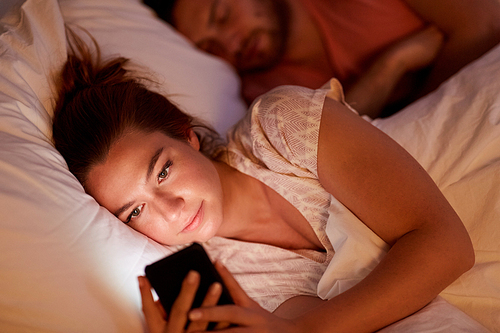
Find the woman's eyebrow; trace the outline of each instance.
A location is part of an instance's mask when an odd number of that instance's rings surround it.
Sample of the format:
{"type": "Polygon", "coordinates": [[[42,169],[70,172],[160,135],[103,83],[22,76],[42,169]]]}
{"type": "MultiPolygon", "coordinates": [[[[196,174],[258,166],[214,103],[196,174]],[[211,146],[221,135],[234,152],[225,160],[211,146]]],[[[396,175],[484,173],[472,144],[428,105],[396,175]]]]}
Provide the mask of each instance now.
{"type": "MultiPolygon", "coordinates": [[[[159,148],[154,154],[150,160],[147,171],[145,179],[147,183],[153,172],[157,162],[163,150],[163,148],[159,148]]],[[[117,217],[133,205],[134,201],[130,201],[115,211],[113,214],[117,217]]]]}
{"type": "Polygon", "coordinates": [[[130,207],[132,206],[134,202],[132,201],[124,205],[113,213],[117,218],[119,218],[119,214],[120,215],[130,207]]]}
{"type": "Polygon", "coordinates": [[[152,174],[158,160],[163,150],[163,148],[159,148],[152,157],[149,164],[146,176],[146,184],[148,181],[152,174]]]}

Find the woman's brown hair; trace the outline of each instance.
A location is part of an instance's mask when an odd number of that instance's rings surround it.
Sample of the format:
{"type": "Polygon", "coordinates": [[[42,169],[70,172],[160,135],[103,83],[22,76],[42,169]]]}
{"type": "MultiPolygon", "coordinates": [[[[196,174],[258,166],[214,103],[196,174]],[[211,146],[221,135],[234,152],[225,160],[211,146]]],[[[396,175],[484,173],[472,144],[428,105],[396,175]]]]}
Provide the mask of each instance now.
{"type": "MultiPolygon", "coordinates": [[[[71,30],[67,28],[69,44],[68,58],[57,81],[58,91],[53,120],[53,138],[55,146],[65,159],[70,170],[84,186],[89,170],[97,164],[104,162],[113,143],[127,130],[141,130],[147,133],[159,131],[172,138],[187,141],[190,129],[195,128],[193,117],[183,112],[162,95],[147,89],[140,78],[124,68],[130,60],[121,57],[102,62],[99,48],[94,39],[95,55],[93,56],[88,46],[71,30]]],[[[211,143],[216,133],[205,126],[200,126],[210,131],[211,143]]],[[[200,140],[203,150],[204,140],[200,140]]]]}

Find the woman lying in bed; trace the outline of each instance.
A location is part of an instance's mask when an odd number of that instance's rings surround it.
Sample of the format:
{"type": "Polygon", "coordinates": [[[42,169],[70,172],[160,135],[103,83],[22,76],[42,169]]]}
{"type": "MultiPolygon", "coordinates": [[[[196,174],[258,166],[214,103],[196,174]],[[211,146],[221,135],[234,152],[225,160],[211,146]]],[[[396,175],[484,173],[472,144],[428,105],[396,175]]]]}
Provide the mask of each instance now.
{"type": "Polygon", "coordinates": [[[325,231],[331,194],[391,247],[387,255],[367,277],[349,290],[327,301],[314,302],[314,311],[301,311],[303,299],[292,299],[272,315],[250,300],[226,270],[217,264],[236,302],[236,306],[214,307],[220,289],[216,285],[207,297],[205,307],[188,311],[198,279],[196,274],[188,275],[182,292],[167,321],[152,299],[147,281],[140,279],[146,318],[152,332],[183,332],[188,317],[193,321],[187,331],[204,330],[208,321],[233,323],[240,327],[223,330],[229,332],[362,332],[374,331],[413,313],[427,304],[442,290],[473,265],[474,257],[471,242],[461,221],[429,176],[411,156],[387,136],[362,119],[344,104],[340,91],[314,90],[297,87],[281,87],[263,96],[254,104],[249,113],[229,134],[229,143],[224,147],[213,147],[213,137],[202,135],[208,132],[162,96],[147,89],[135,75],[125,69],[127,59],[119,58],[105,62],[92,57],[88,49],[77,41],[60,78],[60,92],[56,107],[53,130],[55,145],[88,193],[126,224],[160,243],[172,245],[206,241],[215,236],[268,244],[296,251],[312,260],[327,261],[334,255],[325,231]]]}

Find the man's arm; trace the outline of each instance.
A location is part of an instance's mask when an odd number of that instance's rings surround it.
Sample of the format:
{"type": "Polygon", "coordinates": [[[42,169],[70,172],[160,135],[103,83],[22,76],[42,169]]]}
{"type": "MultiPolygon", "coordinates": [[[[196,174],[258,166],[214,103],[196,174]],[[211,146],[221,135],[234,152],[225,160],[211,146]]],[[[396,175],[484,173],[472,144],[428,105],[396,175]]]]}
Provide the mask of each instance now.
{"type": "Polygon", "coordinates": [[[478,58],[500,42],[500,2],[495,0],[404,0],[408,5],[426,20],[438,27],[445,34],[445,41],[443,48],[438,56],[422,93],[430,92],[465,65],[478,58]]]}
{"type": "Polygon", "coordinates": [[[425,80],[411,83],[405,97],[407,103],[412,101],[435,89],[440,84],[468,63],[476,59],[500,42],[500,3],[496,0],[405,0],[408,5],[419,15],[433,26],[411,36],[404,40],[393,45],[377,59],[363,76],[353,85],[347,89],[346,100],[361,114],[366,114],[373,118],[377,117],[387,104],[389,100],[394,99],[396,88],[405,74],[410,73],[431,65],[431,70],[425,80]]]}
{"type": "Polygon", "coordinates": [[[379,56],[364,74],[355,84],[347,88],[346,93],[346,101],[361,114],[376,118],[384,108],[390,99],[394,99],[395,91],[397,87],[401,84],[401,80],[405,74],[419,70],[428,66],[432,63],[438,54],[443,44],[443,34],[435,27],[431,26],[410,36],[387,49],[384,53],[379,56]]]}
{"type": "Polygon", "coordinates": [[[455,73],[464,66],[482,55],[500,42],[500,2],[496,0],[404,0],[408,5],[426,20],[440,29],[445,34],[445,42],[442,49],[434,63],[432,71],[421,94],[431,92],[441,83],[455,73]]]}

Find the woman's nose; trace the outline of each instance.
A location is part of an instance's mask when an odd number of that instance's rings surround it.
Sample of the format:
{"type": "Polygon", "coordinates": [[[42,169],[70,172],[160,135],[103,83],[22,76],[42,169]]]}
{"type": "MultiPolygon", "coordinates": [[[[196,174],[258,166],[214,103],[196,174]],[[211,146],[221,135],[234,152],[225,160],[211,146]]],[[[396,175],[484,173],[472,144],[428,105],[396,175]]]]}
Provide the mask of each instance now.
{"type": "Polygon", "coordinates": [[[184,199],[182,197],[170,194],[171,193],[158,193],[157,197],[155,201],[155,208],[160,215],[167,221],[170,222],[177,221],[181,216],[185,203],[184,199]]]}

